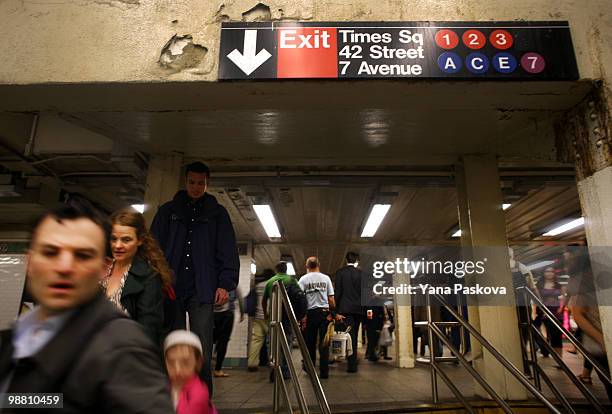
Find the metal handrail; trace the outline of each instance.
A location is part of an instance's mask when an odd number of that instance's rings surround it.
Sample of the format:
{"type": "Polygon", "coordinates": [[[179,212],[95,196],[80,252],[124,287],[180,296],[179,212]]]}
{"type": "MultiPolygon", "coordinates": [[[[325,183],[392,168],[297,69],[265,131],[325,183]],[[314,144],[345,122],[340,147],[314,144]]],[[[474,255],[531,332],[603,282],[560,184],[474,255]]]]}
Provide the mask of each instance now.
{"type": "MultiPolygon", "coordinates": [[[[540,341],[540,346],[543,345],[553,358],[558,365],[588,400],[589,400],[599,413],[604,414],[606,413],[605,409],[588,388],[580,381],[546,340],[539,330],[535,326],[531,325],[531,329],[533,333],[540,341]]],[[[560,395],[561,393],[555,385],[550,380],[547,374],[537,364],[533,364],[538,367],[539,373],[545,380],[551,389],[556,395],[560,395]]],[[[569,403],[563,398],[558,398],[562,403],[571,412],[575,411],[569,407],[569,403]]]]}
{"type": "Polygon", "coordinates": [[[596,371],[602,376],[609,385],[612,385],[612,381],[610,376],[601,366],[597,361],[592,358],[590,354],[573,334],[566,329],[558,322],[556,317],[533,291],[527,287],[520,287],[516,290],[524,290],[525,293],[530,296],[537,306],[538,305],[542,312],[547,315],[555,327],[560,330],[584,357],[587,361],[591,363],[596,371]]]}
{"type": "MultiPolygon", "coordinates": [[[[512,412],[510,408],[491,388],[469,363],[451,343],[435,324],[431,319],[431,303],[430,296],[434,296],[440,303],[474,338],[480,342],[483,347],[487,349],[496,360],[503,366],[529,391],[548,408],[551,412],[560,414],[560,412],[519,370],[500,353],[468,322],[451,307],[448,304],[440,294],[427,294],[426,298],[427,302],[429,329],[430,353],[433,353],[433,333],[437,335],[466,368],[469,366],[468,372],[478,381],[501,406],[508,413],[512,412]]],[[[434,403],[437,403],[437,391],[436,370],[432,367],[435,362],[435,358],[431,358],[432,368],[432,392],[434,396],[434,403]]]]}
{"type": "Polygon", "coordinates": [[[328,402],[303,338],[289,298],[283,283],[278,281],[272,285],[271,308],[271,356],[274,366],[273,412],[278,414],[280,407],[280,397],[282,396],[290,413],[293,413],[286,384],[280,366],[280,360],[283,354],[293,380],[292,382],[300,410],[304,414],[309,414],[309,409],[301,385],[297,378],[297,372],[291,357],[291,350],[282,322],[284,309],[287,314],[292,329],[296,336],[307,374],[313,388],[320,410],[322,414],[331,414],[328,402]]]}
{"type": "MultiPolygon", "coordinates": [[[[558,365],[577,388],[599,413],[604,414],[605,410],[603,406],[590,390],[583,384],[546,340],[531,319],[531,313],[527,307],[527,316],[532,359],[531,364],[536,367],[535,378],[543,377],[551,389],[557,396],[559,400],[570,412],[574,412],[565,398],[558,396],[561,394],[557,387],[550,380],[545,372],[541,369],[537,363],[537,357],[535,352],[534,337],[538,339],[540,347],[544,347],[553,358],[558,365]]],[[[530,298],[548,318],[556,328],[566,335],[567,339],[582,353],[586,360],[592,361],[594,367],[600,368],[576,338],[560,324],[556,317],[533,291],[527,287],[520,287],[516,290],[523,290],[526,304],[531,304],[530,298]]],[[[609,381],[607,375],[603,376],[602,381],[609,381]]]]}
{"type": "MultiPolygon", "coordinates": [[[[489,394],[500,406],[507,414],[512,414],[512,409],[495,391],[485,380],[459,352],[438,327],[432,323],[431,330],[457,357],[459,361],[473,377],[489,394]]],[[[473,410],[459,391],[456,389],[453,391],[457,397],[462,396],[462,402],[468,411],[473,412],[473,410]]],[[[439,372],[438,368],[435,372],[439,372]]],[[[431,367],[435,366],[435,364],[431,367]]]]}
{"type": "MultiPolygon", "coordinates": [[[[460,347],[459,348],[460,353],[464,356],[467,354],[467,341],[464,327],[458,321],[436,321],[436,325],[449,328],[459,328],[460,347]]],[[[458,362],[458,358],[454,356],[443,357],[445,356],[440,356],[435,359],[442,362],[458,362]]],[[[456,296],[457,302],[458,314],[462,317],[464,317],[463,305],[461,296],[456,296]]],[[[428,327],[429,323],[426,319],[425,321],[413,321],[413,327],[428,327]]],[[[429,358],[420,357],[415,359],[417,362],[428,363],[430,362],[429,358]]]]}

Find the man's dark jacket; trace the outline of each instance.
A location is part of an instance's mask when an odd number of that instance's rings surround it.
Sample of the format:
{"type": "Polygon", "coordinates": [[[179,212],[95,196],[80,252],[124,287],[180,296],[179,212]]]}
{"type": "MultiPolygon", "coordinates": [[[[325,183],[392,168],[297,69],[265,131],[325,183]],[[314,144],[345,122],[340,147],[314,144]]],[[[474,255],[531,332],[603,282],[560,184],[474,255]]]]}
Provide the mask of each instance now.
{"type": "Polygon", "coordinates": [[[336,271],[335,280],[335,291],[334,289],[337,312],[343,315],[346,314],[363,314],[363,308],[361,304],[361,286],[362,274],[361,270],[353,266],[348,265],[336,271]]]}
{"type": "MultiPolygon", "coordinates": [[[[205,192],[201,213],[192,224],[192,256],[195,275],[195,282],[198,302],[202,304],[214,304],[215,292],[217,288],[222,288],[229,292],[235,289],[238,283],[239,273],[239,260],[234,230],[229,215],[224,207],[219,204],[214,196],[205,192]]],[[[171,201],[164,204],[160,207],[152,223],[151,231],[160,245],[171,268],[178,273],[183,255],[188,228],[188,219],[190,215],[188,209],[189,197],[185,191],[179,191],[171,201]]]]}
{"type": "MultiPolygon", "coordinates": [[[[173,409],[166,377],[156,348],[139,324],[128,318],[114,307],[101,293],[92,301],[78,308],[56,335],[35,355],[13,362],[12,330],[0,331],[0,379],[6,379],[12,370],[13,374],[7,393],[63,393],[63,413],[172,413],[173,409]]],[[[33,409],[34,413],[43,413],[47,410],[33,409]]],[[[17,409],[16,413],[25,413],[29,410],[17,409]]],[[[49,409],[49,413],[60,412],[56,409],[49,409]]],[[[4,413],[10,410],[0,410],[4,413]]]]}

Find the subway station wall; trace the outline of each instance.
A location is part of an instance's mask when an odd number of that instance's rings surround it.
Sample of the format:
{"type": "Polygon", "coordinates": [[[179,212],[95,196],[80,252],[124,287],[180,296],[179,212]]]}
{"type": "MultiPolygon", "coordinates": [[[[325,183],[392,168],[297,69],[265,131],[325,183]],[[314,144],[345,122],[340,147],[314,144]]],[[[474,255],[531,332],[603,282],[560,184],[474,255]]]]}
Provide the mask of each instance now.
{"type": "Polygon", "coordinates": [[[27,2],[8,0],[0,3],[0,34],[3,39],[0,49],[4,61],[0,68],[0,84],[31,84],[53,82],[120,82],[217,81],[221,21],[230,21],[478,21],[569,20],[580,76],[584,79],[610,78],[608,67],[612,64],[612,3],[607,0],[576,1],[533,1],[529,0],[507,1],[470,1],[426,0],[407,2],[399,0],[360,0],[343,2],[321,1],[228,1],[204,2],[193,0],[111,0],[103,2],[92,0],[73,2],[27,2]]]}
{"type": "Polygon", "coordinates": [[[0,286],[2,287],[0,290],[0,329],[8,329],[16,318],[19,311],[25,280],[25,254],[0,254],[0,286]]]}

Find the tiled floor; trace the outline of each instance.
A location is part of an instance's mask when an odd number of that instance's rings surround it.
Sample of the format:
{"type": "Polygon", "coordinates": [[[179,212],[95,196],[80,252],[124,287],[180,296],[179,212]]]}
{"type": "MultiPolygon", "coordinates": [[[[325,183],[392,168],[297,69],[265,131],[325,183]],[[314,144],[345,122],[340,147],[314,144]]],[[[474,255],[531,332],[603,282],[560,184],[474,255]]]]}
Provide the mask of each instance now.
{"type": "MultiPolygon", "coordinates": [[[[322,381],[325,393],[333,412],[347,412],[370,411],[378,409],[382,412],[396,408],[414,406],[431,403],[431,390],[430,371],[427,365],[418,364],[415,369],[399,369],[394,366],[394,361],[383,361],[372,363],[361,359],[358,374],[347,374],[345,363],[330,365],[330,378],[322,381]]],[[[260,368],[259,372],[248,372],[244,369],[227,370],[231,377],[215,379],[214,401],[221,414],[240,412],[244,413],[271,412],[272,402],[272,384],[268,383],[269,370],[260,368]]],[[[550,358],[541,360],[542,366],[568,399],[582,400],[582,396],[566,376],[554,366],[554,362],[550,358]]],[[[473,382],[464,368],[453,363],[444,363],[444,370],[451,379],[466,396],[473,396],[473,382]]],[[[294,349],[294,358],[299,369],[299,378],[309,404],[316,405],[316,401],[305,372],[301,370],[299,352],[294,349]]],[[[608,402],[605,396],[605,391],[597,376],[593,373],[593,384],[590,388],[601,401],[608,402]]],[[[579,373],[582,366],[582,359],[566,352],[564,358],[573,371],[579,373]]],[[[439,389],[441,402],[455,402],[456,400],[440,379],[439,389]]],[[[552,397],[552,393],[544,386],[545,394],[552,397]]],[[[293,390],[289,381],[290,393],[293,390]]]]}

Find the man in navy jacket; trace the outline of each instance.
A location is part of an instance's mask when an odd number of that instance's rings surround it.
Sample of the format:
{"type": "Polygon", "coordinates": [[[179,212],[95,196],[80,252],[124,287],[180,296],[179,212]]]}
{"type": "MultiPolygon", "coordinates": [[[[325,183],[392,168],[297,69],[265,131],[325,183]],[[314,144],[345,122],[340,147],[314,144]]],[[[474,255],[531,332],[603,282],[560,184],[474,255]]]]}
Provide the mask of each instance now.
{"type": "Polygon", "coordinates": [[[201,376],[207,383],[212,394],[212,382],[210,362],[212,354],[213,320],[213,304],[222,305],[228,300],[228,292],[237,288],[239,274],[239,261],[234,230],[227,210],[217,202],[214,196],[206,193],[210,177],[210,172],[207,166],[199,161],[186,166],[186,190],[179,191],[172,200],[161,206],[155,216],[151,227],[151,231],[159,243],[171,268],[175,274],[175,283],[176,301],[173,307],[174,315],[167,313],[166,317],[173,329],[185,329],[185,311],[189,316],[190,329],[199,336],[204,348],[204,362],[201,376]]]}

